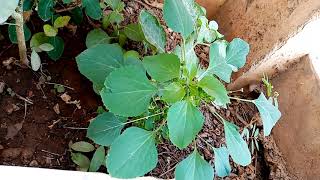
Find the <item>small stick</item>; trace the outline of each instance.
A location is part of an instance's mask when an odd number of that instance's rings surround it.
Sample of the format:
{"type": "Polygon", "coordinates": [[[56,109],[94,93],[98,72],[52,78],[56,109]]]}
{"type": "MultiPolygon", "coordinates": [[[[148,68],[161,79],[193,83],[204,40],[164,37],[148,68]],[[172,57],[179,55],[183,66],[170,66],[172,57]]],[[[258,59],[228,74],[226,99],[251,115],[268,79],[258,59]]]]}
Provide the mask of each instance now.
{"type": "Polygon", "coordinates": [[[58,156],[62,156],[62,155],[55,153],[45,150],[42,149],[41,151],[52,155],[58,156]]]}
{"type": "Polygon", "coordinates": [[[74,88],[61,84],[49,82],[45,82],[45,84],[53,85],[57,85],[62,86],[68,89],[73,90],[74,90],[74,88]]]}
{"type": "Polygon", "coordinates": [[[76,127],[70,127],[64,126],[62,127],[66,129],[79,130],[86,130],[89,128],[85,128],[79,127],[80,128],[76,127]]]}
{"type": "Polygon", "coordinates": [[[28,103],[33,105],[33,102],[30,100],[19,95],[20,94],[15,93],[16,96],[20,99],[28,103]]]}
{"type": "Polygon", "coordinates": [[[159,177],[161,177],[168,173],[174,169],[175,169],[178,163],[171,168],[165,172],[160,175],[159,177]]]}

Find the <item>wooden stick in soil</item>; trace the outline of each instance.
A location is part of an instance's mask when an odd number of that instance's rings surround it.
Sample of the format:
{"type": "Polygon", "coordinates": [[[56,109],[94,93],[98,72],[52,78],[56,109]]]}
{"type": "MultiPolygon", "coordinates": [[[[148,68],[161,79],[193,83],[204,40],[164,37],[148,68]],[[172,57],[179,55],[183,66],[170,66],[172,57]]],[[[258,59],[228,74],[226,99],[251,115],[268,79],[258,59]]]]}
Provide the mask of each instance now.
{"type": "Polygon", "coordinates": [[[20,3],[19,7],[17,8],[17,12],[14,12],[12,15],[16,22],[16,31],[18,44],[19,50],[20,61],[22,65],[28,66],[29,64],[29,62],[27,56],[27,50],[25,40],[24,31],[24,27],[23,10],[23,0],[21,0],[20,3]]]}

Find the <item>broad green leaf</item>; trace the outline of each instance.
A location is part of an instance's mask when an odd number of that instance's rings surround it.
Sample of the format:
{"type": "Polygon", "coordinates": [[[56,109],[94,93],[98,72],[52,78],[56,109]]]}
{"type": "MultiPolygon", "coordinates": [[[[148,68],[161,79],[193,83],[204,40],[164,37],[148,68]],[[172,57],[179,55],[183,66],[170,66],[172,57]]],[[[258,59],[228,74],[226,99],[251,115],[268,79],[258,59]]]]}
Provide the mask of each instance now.
{"type": "Polygon", "coordinates": [[[207,94],[214,98],[214,103],[219,106],[221,106],[225,108],[228,103],[230,103],[230,100],[228,96],[228,93],[225,87],[218,79],[211,75],[208,75],[206,76],[200,80],[199,85],[207,94]]]}
{"type": "Polygon", "coordinates": [[[224,126],[225,136],[227,148],[234,162],[243,166],[246,166],[250,164],[251,162],[251,155],[247,144],[242,138],[239,132],[238,131],[238,127],[234,124],[224,120],[224,126]]]}
{"type": "Polygon", "coordinates": [[[45,24],[43,27],[44,32],[46,36],[51,37],[55,37],[58,33],[58,29],[48,24],[45,24]]]}
{"type": "Polygon", "coordinates": [[[197,43],[202,43],[206,42],[211,43],[215,40],[216,36],[215,38],[215,33],[209,29],[208,23],[208,19],[204,16],[201,16],[199,19],[201,23],[200,29],[199,30],[197,39],[197,43]]]}
{"type": "Polygon", "coordinates": [[[78,7],[72,10],[71,11],[71,16],[72,20],[75,24],[79,25],[81,24],[83,20],[83,15],[84,17],[82,9],[79,7],[78,7]]]}
{"type": "Polygon", "coordinates": [[[280,118],[281,116],[281,112],[269,101],[268,101],[263,93],[261,93],[258,99],[254,100],[253,101],[253,102],[257,107],[259,111],[263,124],[264,137],[270,135],[272,129],[280,118]]]}
{"type": "Polygon", "coordinates": [[[32,8],[34,4],[34,0],[24,0],[23,5],[23,11],[30,11],[32,8]]]}
{"type": "Polygon", "coordinates": [[[15,11],[16,7],[17,8],[19,1],[20,0],[0,0],[1,4],[0,9],[0,24],[4,23],[15,11]]]}
{"type": "Polygon", "coordinates": [[[166,34],[163,28],[159,22],[157,18],[150,13],[144,10],[142,10],[139,17],[139,21],[143,32],[146,39],[149,43],[157,48],[159,52],[165,52],[166,40],[166,34]]]}
{"type": "Polygon", "coordinates": [[[231,65],[235,67],[236,69],[240,68],[244,66],[246,62],[246,58],[249,52],[249,44],[241,39],[239,38],[234,38],[229,44],[227,48],[226,55],[226,62],[231,65]]]}
{"type": "Polygon", "coordinates": [[[145,39],[144,36],[143,32],[141,28],[140,24],[131,24],[127,25],[124,29],[124,32],[127,37],[132,40],[135,41],[141,42],[142,41],[145,39]]]}
{"type": "Polygon", "coordinates": [[[238,38],[235,38],[231,43],[227,44],[227,42],[223,41],[216,41],[211,45],[210,50],[210,64],[208,68],[208,72],[214,73],[216,75],[221,79],[229,84],[232,71],[236,71],[239,68],[243,67],[246,61],[246,56],[248,55],[249,51],[249,45],[244,41],[238,38]]]}
{"type": "Polygon", "coordinates": [[[56,37],[50,37],[48,43],[52,45],[55,48],[51,51],[47,52],[48,56],[53,60],[55,61],[59,59],[62,55],[64,50],[64,42],[62,38],[58,36],[54,36],[56,37]]]}
{"type": "Polygon", "coordinates": [[[90,31],[87,36],[86,40],[86,44],[87,48],[90,48],[95,46],[99,44],[108,44],[112,41],[111,40],[107,33],[101,29],[95,29],[91,31],[90,31]]]}
{"type": "Polygon", "coordinates": [[[87,142],[83,141],[78,141],[80,142],[73,143],[70,147],[74,150],[80,152],[91,152],[95,150],[95,147],[91,144],[87,142]]]}
{"type": "Polygon", "coordinates": [[[194,0],[165,0],[163,10],[164,18],[168,26],[173,30],[180,33],[184,39],[187,39],[190,34],[194,31],[196,20],[195,22],[196,16],[196,10],[194,2],[194,0]]]}
{"type": "Polygon", "coordinates": [[[114,114],[127,117],[138,116],[147,111],[148,106],[151,99],[155,94],[157,92],[157,88],[149,81],[144,70],[137,66],[125,66],[111,72],[109,76],[106,78],[105,85],[106,88],[101,91],[102,100],[105,106],[114,114]]]}
{"type": "Polygon", "coordinates": [[[110,146],[113,142],[120,134],[121,131],[124,126],[122,121],[120,121],[118,117],[113,114],[109,112],[104,112],[96,117],[90,124],[87,131],[87,137],[94,141],[97,144],[105,146],[110,146]]]}
{"type": "Polygon", "coordinates": [[[145,70],[145,69],[142,62],[139,58],[131,56],[126,56],[128,57],[124,57],[124,66],[132,66],[132,65],[140,67],[141,69],[145,70]]]}
{"type": "Polygon", "coordinates": [[[105,15],[104,17],[103,15],[102,22],[102,27],[103,29],[107,29],[110,24],[110,16],[109,15],[105,15]]]}
{"type": "Polygon", "coordinates": [[[108,16],[109,20],[108,18],[109,22],[113,24],[113,23],[120,24],[124,19],[123,14],[120,13],[116,11],[112,11],[108,16]]]}
{"type": "Polygon", "coordinates": [[[38,71],[40,69],[41,65],[41,61],[40,57],[37,52],[33,50],[31,54],[31,66],[33,71],[38,71]]]}
{"type": "Polygon", "coordinates": [[[93,19],[97,20],[101,19],[102,13],[102,9],[100,8],[100,4],[99,0],[82,0],[82,5],[85,9],[86,14],[93,19]]]}
{"type": "Polygon", "coordinates": [[[154,133],[146,130],[135,127],[132,127],[125,130],[115,141],[111,146],[107,158],[106,163],[108,171],[112,177],[121,178],[133,178],[144,175],[156,167],[158,159],[157,149],[155,145],[154,133]]]}
{"type": "Polygon", "coordinates": [[[214,169],[209,163],[205,161],[201,155],[199,154],[197,150],[193,150],[195,151],[185,159],[178,164],[175,171],[175,179],[178,180],[213,180],[214,178],[214,169]]]}
{"type": "Polygon", "coordinates": [[[118,11],[119,12],[123,11],[125,6],[124,2],[123,2],[120,0],[105,0],[105,1],[114,11],[118,11]]]}
{"type": "MultiPolygon", "coordinates": [[[[15,25],[9,25],[8,28],[9,38],[12,43],[17,44],[17,40],[16,27],[15,25]]],[[[30,40],[31,36],[31,32],[27,25],[25,23],[24,25],[24,29],[25,41],[26,41],[30,40]]]]}
{"type": "Polygon", "coordinates": [[[112,71],[122,66],[123,58],[123,54],[122,50],[120,46],[116,44],[101,44],[91,48],[90,48],[86,50],[76,57],[76,59],[80,72],[95,84],[100,91],[104,86],[104,82],[106,78],[109,74],[112,71]]]}
{"type": "Polygon", "coordinates": [[[82,171],[86,171],[88,170],[90,165],[90,161],[88,157],[80,153],[71,153],[71,157],[72,161],[80,167],[82,171]]]}
{"type": "MultiPolygon", "coordinates": [[[[185,48],[186,54],[185,53],[186,58],[185,59],[185,63],[189,79],[193,79],[196,75],[197,73],[199,60],[194,50],[194,40],[193,38],[189,38],[186,42],[185,48]]],[[[182,55],[182,50],[180,46],[179,47],[178,45],[174,51],[175,54],[178,55],[181,61],[183,60],[182,55]]]]}
{"type": "Polygon", "coordinates": [[[54,22],[54,27],[57,28],[62,28],[68,25],[69,22],[71,18],[70,16],[61,16],[57,18],[54,22]]]}
{"type": "Polygon", "coordinates": [[[168,122],[169,134],[170,139],[173,144],[181,149],[185,148],[186,147],[194,140],[196,136],[202,128],[202,127],[204,123],[204,118],[202,114],[191,102],[187,100],[183,100],[178,102],[174,104],[169,108],[167,118],[168,122]]]}
{"type": "Polygon", "coordinates": [[[39,47],[39,49],[41,49],[43,51],[48,52],[53,50],[54,48],[51,44],[47,43],[43,43],[45,44],[41,44],[39,47]]]}
{"type": "Polygon", "coordinates": [[[179,77],[180,73],[180,62],[179,57],[173,54],[167,54],[163,53],[165,54],[161,54],[153,56],[148,56],[143,59],[143,64],[147,71],[150,76],[157,81],[161,82],[165,82],[179,77]]]}
{"type": "Polygon", "coordinates": [[[64,5],[65,4],[68,4],[74,1],[75,0],[63,0],[64,5]]]}
{"type": "Polygon", "coordinates": [[[48,21],[49,20],[53,17],[54,11],[55,1],[53,0],[39,0],[38,5],[38,14],[40,18],[44,21],[48,21]]]}
{"type": "Polygon", "coordinates": [[[226,52],[227,44],[224,42],[220,41],[216,41],[211,45],[210,50],[210,55],[209,53],[210,59],[210,63],[208,68],[207,71],[212,73],[218,76],[219,78],[228,83],[230,82],[231,75],[232,71],[232,67],[229,66],[226,61],[226,52]]]}
{"type": "Polygon", "coordinates": [[[214,159],[215,168],[216,172],[219,177],[222,177],[229,176],[231,171],[231,168],[229,160],[229,153],[226,147],[222,147],[218,148],[214,148],[213,151],[214,149],[215,161],[214,159]]]}
{"type": "Polygon", "coordinates": [[[89,172],[94,172],[98,171],[101,165],[103,165],[103,164],[105,160],[105,148],[102,146],[100,146],[95,152],[91,161],[90,164],[89,172]]]}
{"type": "Polygon", "coordinates": [[[138,52],[134,50],[130,50],[126,52],[125,51],[124,57],[125,59],[131,57],[138,59],[140,59],[140,55],[139,52],[138,52]]]}
{"type": "Polygon", "coordinates": [[[184,88],[181,84],[177,82],[174,82],[164,87],[162,94],[162,99],[168,103],[174,103],[182,100],[186,93],[186,92],[184,88]]]}

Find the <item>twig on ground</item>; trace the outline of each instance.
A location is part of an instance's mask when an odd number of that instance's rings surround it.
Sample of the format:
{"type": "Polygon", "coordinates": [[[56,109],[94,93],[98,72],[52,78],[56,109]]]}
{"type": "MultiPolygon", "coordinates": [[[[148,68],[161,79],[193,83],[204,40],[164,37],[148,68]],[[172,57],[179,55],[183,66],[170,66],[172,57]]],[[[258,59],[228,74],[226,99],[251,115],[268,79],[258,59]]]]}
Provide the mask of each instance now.
{"type": "Polygon", "coordinates": [[[42,149],[41,151],[52,155],[58,156],[62,156],[63,155],[55,153],[45,150],[42,149]]]}
{"type": "Polygon", "coordinates": [[[62,127],[66,129],[79,130],[86,130],[89,128],[76,127],[72,127],[64,126],[62,127]]]}
{"type": "Polygon", "coordinates": [[[33,103],[30,99],[26,98],[23,97],[16,93],[15,94],[19,99],[24,101],[28,103],[33,105],[33,103]]]}
{"type": "Polygon", "coordinates": [[[45,84],[53,85],[57,85],[62,86],[68,89],[73,90],[74,90],[74,88],[61,84],[49,82],[45,82],[45,84]]]}
{"type": "Polygon", "coordinates": [[[174,169],[175,169],[178,163],[171,168],[165,172],[160,175],[159,177],[161,177],[170,172],[174,169]]]}
{"type": "Polygon", "coordinates": [[[55,121],[50,125],[47,127],[50,129],[52,129],[55,125],[61,121],[61,119],[59,119],[55,121]]]}

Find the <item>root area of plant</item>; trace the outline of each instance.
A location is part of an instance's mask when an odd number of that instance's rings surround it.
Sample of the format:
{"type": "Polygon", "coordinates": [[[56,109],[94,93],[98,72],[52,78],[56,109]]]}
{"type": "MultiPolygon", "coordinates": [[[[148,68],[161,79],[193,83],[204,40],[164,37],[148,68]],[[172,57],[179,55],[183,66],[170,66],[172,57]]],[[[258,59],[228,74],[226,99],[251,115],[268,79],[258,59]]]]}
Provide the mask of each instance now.
{"type": "MultiPolygon", "coordinates": [[[[0,55],[0,165],[26,166],[72,170],[76,170],[76,166],[71,160],[69,148],[69,143],[84,140],[89,141],[86,137],[86,129],[91,119],[97,116],[97,108],[103,104],[92,88],[92,84],[84,77],[79,72],[74,58],[85,49],[85,36],[92,28],[87,22],[82,25],[77,27],[74,35],[66,29],[61,35],[66,42],[64,54],[61,59],[55,62],[49,59],[45,54],[41,54],[43,66],[42,71],[34,72],[30,69],[21,68],[13,61],[18,58],[18,50],[17,45],[11,45],[7,35],[6,28],[2,27],[1,31],[5,38],[1,42],[0,55]]],[[[182,150],[178,149],[168,141],[166,141],[157,145],[159,153],[159,161],[156,168],[147,175],[166,179],[173,178],[176,164],[192,152],[192,146],[182,150]]],[[[274,168],[266,163],[264,153],[264,147],[259,141],[260,151],[254,150],[252,155],[253,159],[252,164],[246,167],[242,167],[232,162],[232,172],[231,176],[223,179],[267,179],[274,168]]],[[[237,125],[242,129],[256,123],[258,128],[262,131],[259,121],[254,118],[257,110],[249,104],[232,101],[229,110],[219,110],[220,114],[237,125]]],[[[225,143],[223,126],[220,121],[213,116],[207,106],[203,106],[202,110],[206,119],[204,127],[199,136],[218,148],[225,143]]],[[[126,24],[137,22],[137,17],[141,9],[147,8],[161,19],[161,10],[135,1],[125,1],[126,7],[124,12],[126,24]]],[[[214,164],[214,157],[213,150],[204,142],[198,139],[199,151],[210,163],[214,164]]],[[[166,28],[168,44],[166,49],[171,50],[180,42],[179,36],[166,28]]],[[[205,67],[209,49],[205,47],[198,47],[197,52],[205,67]]],[[[143,54],[143,45],[129,41],[124,47],[136,50],[143,54]]],[[[41,31],[41,23],[33,20],[31,31],[35,33],[41,31]]],[[[252,93],[245,98],[256,98],[258,94],[252,93]]],[[[101,168],[100,172],[107,172],[106,168],[101,168]]],[[[36,15],[32,15],[31,19],[37,19],[36,15]]],[[[160,21],[164,26],[164,20],[160,21]]]]}

